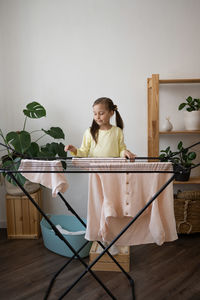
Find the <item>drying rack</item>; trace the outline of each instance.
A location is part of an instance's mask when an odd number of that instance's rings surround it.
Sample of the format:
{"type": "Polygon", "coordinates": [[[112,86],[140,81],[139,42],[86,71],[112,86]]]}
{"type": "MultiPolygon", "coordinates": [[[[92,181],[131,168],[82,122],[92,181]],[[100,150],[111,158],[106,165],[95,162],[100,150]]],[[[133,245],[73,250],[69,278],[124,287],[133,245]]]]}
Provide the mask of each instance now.
{"type": "MultiPolygon", "coordinates": [[[[56,279],[59,275],[70,263],[76,256],[80,262],[85,268],[85,269],[58,299],[62,299],[65,297],[88,271],[102,287],[109,296],[113,299],[117,299],[112,293],[99,278],[91,268],[97,263],[102,256],[106,253],[119,268],[126,277],[130,284],[131,289],[132,299],[135,300],[134,280],[124,269],[118,262],[112,254],[108,251],[111,247],[143,213],[162,192],[174,179],[177,173],[183,173],[188,170],[180,166],[179,171],[154,171],[148,170],[140,171],[136,171],[124,169],[112,169],[108,170],[100,168],[81,168],[76,166],[72,166],[71,162],[73,158],[64,158],[66,162],[67,167],[66,170],[60,171],[42,171],[38,170],[36,171],[28,170],[22,171],[11,169],[0,168],[0,173],[3,173],[9,176],[20,188],[45,219],[49,224],[55,233],[66,245],[73,252],[73,256],[58,270],[51,280],[45,295],[43,299],[47,300],[49,296],[56,279]],[[110,243],[106,248],[99,240],[98,242],[103,249],[103,250],[96,258],[92,263],[88,264],[79,256],[79,252],[90,242],[86,241],[78,251],[75,250],[48,217],[41,208],[34,200],[31,196],[14,175],[18,173],[171,173],[172,175],[166,182],[151,198],[146,204],[119,233],[110,243]]],[[[58,195],[64,203],[69,211],[81,222],[84,227],[86,227],[85,223],[82,219],[76,212],[59,191],[58,195]]],[[[135,160],[144,160],[148,161],[151,160],[155,161],[161,159],[158,157],[136,157],[135,160]]],[[[196,164],[190,169],[198,167],[200,163],[196,164]]],[[[188,147],[189,149],[195,145],[200,144],[200,142],[188,147]]],[[[62,161],[64,159],[62,158],[56,158],[62,161]]],[[[41,159],[35,158],[39,161],[41,159]]]]}

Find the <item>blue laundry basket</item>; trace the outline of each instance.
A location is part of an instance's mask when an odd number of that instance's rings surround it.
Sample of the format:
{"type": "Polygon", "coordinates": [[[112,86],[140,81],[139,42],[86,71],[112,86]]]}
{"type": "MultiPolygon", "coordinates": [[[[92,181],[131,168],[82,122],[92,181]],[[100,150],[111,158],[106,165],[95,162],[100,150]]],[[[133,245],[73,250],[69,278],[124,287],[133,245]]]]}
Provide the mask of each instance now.
{"type": "MultiPolygon", "coordinates": [[[[46,248],[60,255],[68,257],[72,257],[74,255],[73,253],[65,243],[57,236],[55,234],[48,222],[43,217],[40,223],[43,239],[44,244],[46,248]]],[[[48,216],[54,225],[59,225],[64,229],[71,232],[80,231],[86,230],[85,229],[85,228],[75,216],[63,215],[48,215],[48,216]]],[[[63,235],[67,240],[70,244],[76,251],[80,249],[82,245],[86,242],[86,241],[85,237],[84,239],[85,233],[77,235],[69,235],[65,234],[63,235]]],[[[89,242],[79,253],[79,255],[83,258],[88,256],[91,246],[92,242],[89,242]]],[[[82,220],[86,223],[85,219],[82,220]]]]}

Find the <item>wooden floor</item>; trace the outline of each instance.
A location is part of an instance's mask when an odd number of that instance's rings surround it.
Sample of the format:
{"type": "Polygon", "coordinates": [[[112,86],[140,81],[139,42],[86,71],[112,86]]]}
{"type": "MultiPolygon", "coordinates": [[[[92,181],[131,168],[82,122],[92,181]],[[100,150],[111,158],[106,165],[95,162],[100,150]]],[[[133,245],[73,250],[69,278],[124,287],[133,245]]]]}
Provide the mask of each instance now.
{"type": "MultiPolygon", "coordinates": [[[[173,300],[200,300],[200,234],[194,234],[196,235],[180,236],[177,241],[158,246],[154,244],[135,246],[131,247],[131,270],[130,275],[135,279],[135,292],[137,300],[164,300],[168,299],[173,300]]],[[[7,240],[5,230],[0,230],[0,300],[38,300],[43,299],[50,280],[55,272],[66,262],[67,258],[58,255],[51,252],[44,247],[42,239],[36,240],[7,240]]],[[[94,279],[90,274],[86,274],[64,299],[77,300],[98,300],[111,299],[94,279]]],[[[123,274],[114,272],[95,272],[113,293],[116,298],[124,300],[132,299],[131,292],[128,281],[123,274]]],[[[74,260],[67,269],[60,276],[56,282],[51,294],[49,300],[57,299],[74,280],[84,268],[78,260],[74,260]]],[[[88,263],[88,257],[84,260],[88,263]]]]}

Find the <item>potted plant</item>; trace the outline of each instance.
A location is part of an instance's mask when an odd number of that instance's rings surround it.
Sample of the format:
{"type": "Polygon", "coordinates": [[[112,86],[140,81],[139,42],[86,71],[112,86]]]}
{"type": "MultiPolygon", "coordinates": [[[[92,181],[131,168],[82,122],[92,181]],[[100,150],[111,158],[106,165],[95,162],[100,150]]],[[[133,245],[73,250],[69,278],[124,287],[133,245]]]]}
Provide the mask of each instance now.
{"type": "Polygon", "coordinates": [[[192,98],[190,95],[186,100],[186,102],[181,103],[178,108],[178,110],[183,110],[181,109],[186,108],[186,111],[184,111],[184,121],[185,129],[188,130],[200,130],[200,99],[192,98]]]}
{"type": "MultiPolygon", "coordinates": [[[[30,132],[26,131],[27,119],[38,119],[46,116],[46,110],[42,105],[37,102],[32,102],[26,105],[26,109],[23,110],[23,114],[25,115],[24,123],[21,131],[10,131],[5,136],[0,128],[0,136],[2,140],[1,146],[5,146],[7,153],[1,159],[3,168],[11,168],[16,170],[19,168],[20,162],[22,158],[46,158],[52,159],[58,156],[61,157],[66,157],[67,155],[64,149],[64,144],[60,142],[60,143],[53,142],[42,145],[37,142],[47,135],[54,139],[64,139],[65,137],[63,132],[60,127],[52,127],[48,130],[43,129],[30,132]],[[33,141],[33,135],[37,134],[37,139],[36,137],[33,141]],[[41,136],[38,136],[39,132],[41,136]]],[[[15,176],[23,186],[27,180],[20,173],[16,173],[15,176]]],[[[11,183],[15,185],[8,175],[4,174],[5,178],[11,183]]]]}
{"type": "Polygon", "coordinates": [[[190,177],[191,169],[191,168],[194,164],[192,162],[196,157],[196,153],[194,152],[189,152],[189,149],[183,147],[183,143],[184,142],[180,141],[177,146],[177,151],[173,152],[169,146],[164,150],[159,151],[163,153],[159,156],[162,162],[163,161],[168,161],[173,163],[173,166],[175,174],[175,179],[178,181],[188,181],[190,177]]]}

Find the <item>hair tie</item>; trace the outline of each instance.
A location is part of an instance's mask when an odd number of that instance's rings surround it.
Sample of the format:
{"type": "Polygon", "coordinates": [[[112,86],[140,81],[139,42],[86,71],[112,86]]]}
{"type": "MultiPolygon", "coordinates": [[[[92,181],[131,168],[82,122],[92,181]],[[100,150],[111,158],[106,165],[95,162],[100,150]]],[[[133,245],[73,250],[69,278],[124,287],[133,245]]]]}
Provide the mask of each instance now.
{"type": "Polygon", "coordinates": [[[117,105],[114,105],[114,111],[117,111],[118,109],[117,105]]]}

